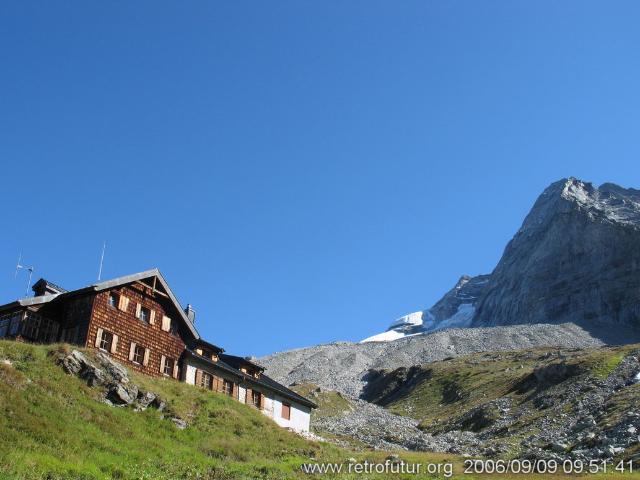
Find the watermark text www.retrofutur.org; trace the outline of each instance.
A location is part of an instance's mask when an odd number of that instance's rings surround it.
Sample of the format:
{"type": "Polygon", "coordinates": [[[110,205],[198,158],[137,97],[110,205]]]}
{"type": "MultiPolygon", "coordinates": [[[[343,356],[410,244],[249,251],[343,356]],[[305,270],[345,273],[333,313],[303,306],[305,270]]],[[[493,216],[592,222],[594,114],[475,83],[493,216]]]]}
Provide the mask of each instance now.
{"type": "MultiPolygon", "coordinates": [[[[613,462],[605,460],[597,460],[585,461],[568,459],[564,460],[544,459],[533,460],[525,459],[497,460],[487,459],[465,459],[460,473],[473,475],[482,474],[512,475],[517,474],[562,474],[573,475],[577,474],[630,473],[634,471],[633,461],[623,461],[613,462]]],[[[343,463],[307,463],[302,465],[302,471],[306,474],[399,474],[420,475],[425,474],[442,476],[449,479],[453,474],[454,466],[453,462],[429,463],[410,463],[388,459],[384,462],[372,462],[368,461],[343,463]]]]}
{"type": "Polygon", "coordinates": [[[302,471],[306,474],[406,474],[413,475],[428,474],[441,475],[449,479],[453,474],[453,463],[448,462],[438,463],[411,463],[394,461],[387,459],[384,463],[367,461],[344,463],[309,463],[301,465],[302,471]]]}

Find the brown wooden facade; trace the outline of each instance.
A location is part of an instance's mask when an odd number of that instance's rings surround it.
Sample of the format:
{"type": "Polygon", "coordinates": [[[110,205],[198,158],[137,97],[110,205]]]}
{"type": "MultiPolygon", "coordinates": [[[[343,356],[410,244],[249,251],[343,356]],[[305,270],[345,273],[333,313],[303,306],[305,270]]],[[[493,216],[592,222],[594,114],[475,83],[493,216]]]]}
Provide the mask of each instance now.
{"type": "MultiPolygon", "coordinates": [[[[107,332],[114,335],[116,347],[109,352],[119,361],[152,376],[164,376],[162,360],[166,361],[171,360],[177,367],[186,345],[181,329],[176,325],[175,310],[166,308],[166,302],[151,290],[140,285],[134,284],[98,293],[94,298],[86,344],[100,349],[100,334],[107,332]],[[132,345],[144,349],[147,354],[143,362],[135,362],[133,356],[132,345]],[[150,313],[146,319],[140,318],[143,307],[150,313]],[[116,300],[115,305],[110,305],[109,298],[115,295],[116,300]]],[[[176,369],[170,376],[179,379],[179,373],[176,369]]]]}
{"type": "MultiPolygon", "coordinates": [[[[0,306],[0,338],[13,338],[40,343],[65,342],[104,350],[122,364],[148,375],[172,378],[232,397],[253,407],[264,410],[267,396],[278,395],[310,408],[315,408],[314,404],[262,374],[263,368],[243,358],[225,354],[224,350],[201,339],[194,326],[195,312],[189,306],[183,310],[158,270],[154,269],[68,292],[42,279],[34,286],[35,296],[0,306]]],[[[283,413],[291,408],[283,403],[283,413]]]]}

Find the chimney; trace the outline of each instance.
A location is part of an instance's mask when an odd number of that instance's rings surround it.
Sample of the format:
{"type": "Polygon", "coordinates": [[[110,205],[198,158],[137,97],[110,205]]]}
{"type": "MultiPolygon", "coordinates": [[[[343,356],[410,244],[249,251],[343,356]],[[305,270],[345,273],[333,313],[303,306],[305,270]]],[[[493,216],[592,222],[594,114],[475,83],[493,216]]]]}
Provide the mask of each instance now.
{"type": "Polygon", "coordinates": [[[57,294],[65,293],[68,291],[48,281],[41,277],[32,287],[35,296],[39,296],[57,294]]]}
{"type": "Polygon", "coordinates": [[[195,324],[195,319],[196,313],[191,304],[187,304],[186,309],[185,307],[184,311],[187,317],[192,324],[195,324]]]}

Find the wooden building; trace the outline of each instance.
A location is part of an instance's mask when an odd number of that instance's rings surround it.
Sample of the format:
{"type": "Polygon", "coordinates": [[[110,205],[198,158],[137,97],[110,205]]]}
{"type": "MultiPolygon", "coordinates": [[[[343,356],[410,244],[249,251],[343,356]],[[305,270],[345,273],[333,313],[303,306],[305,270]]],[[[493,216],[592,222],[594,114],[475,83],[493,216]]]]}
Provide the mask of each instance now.
{"type": "Polygon", "coordinates": [[[219,393],[228,395],[261,411],[282,426],[299,431],[308,431],[311,409],[316,407],[314,403],[299,395],[265,375],[262,367],[244,358],[226,354],[223,349],[202,339],[195,327],[195,312],[192,307],[182,308],[158,268],[94,284],[77,290],[68,291],[41,278],[33,287],[35,296],[18,300],[0,307],[0,338],[11,338],[40,343],[64,342],[96,348],[109,354],[121,363],[150,376],[168,377],[219,393]]]}

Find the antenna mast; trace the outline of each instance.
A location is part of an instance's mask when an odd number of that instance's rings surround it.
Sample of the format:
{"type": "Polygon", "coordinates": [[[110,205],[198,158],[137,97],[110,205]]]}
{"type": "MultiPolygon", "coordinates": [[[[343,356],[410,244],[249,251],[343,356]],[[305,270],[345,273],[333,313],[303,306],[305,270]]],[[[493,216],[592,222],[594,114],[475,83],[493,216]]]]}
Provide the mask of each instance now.
{"type": "Polygon", "coordinates": [[[102,274],[104,257],[106,248],[106,241],[103,242],[103,247],[101,256],[100,261],[98,276],[98,281],[102,280],[101,279],[102,274]]]}
{"type": "Polygon", "coordinates": [[[30,266],[24,265],[21,263],[22,259],[21,253],[20,251],[18,260],[16,265],[16,269],[14,274],[14,278],[18,278],[17,277],[19,270],[23,269],[29,271],[27,286],[26,285],[25,295],[23,296],[27,297],[28,295],[30,284],[31,286],[32,277],[34,270],[34,266],[30,266]]]}

